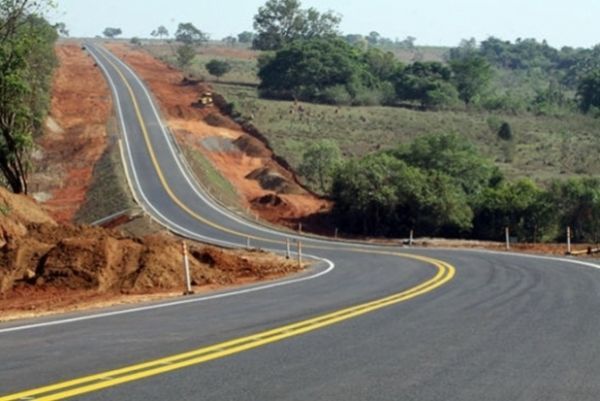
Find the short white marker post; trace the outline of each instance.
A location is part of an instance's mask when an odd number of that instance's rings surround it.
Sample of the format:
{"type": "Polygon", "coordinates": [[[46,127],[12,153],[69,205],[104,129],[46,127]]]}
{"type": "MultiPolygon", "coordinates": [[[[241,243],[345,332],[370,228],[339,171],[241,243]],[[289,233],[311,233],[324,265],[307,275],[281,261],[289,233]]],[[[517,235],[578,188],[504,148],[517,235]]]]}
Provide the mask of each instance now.
{"type": "Polygon", "coordinates": [[[301,233],[302,233],[302,223],[299,223],[298,228],[298,232],[301,233]]]}
{"type": "Polygon", "coordinates": [[[247,237],[246,244],[247,251],[248,250],[252,249],[251,248],[250,237],[247,237]]]}
{"type": "Polygon", "coordinates": [[[509,227],[506,227],[505,230],[506,246],[506,250],[510,250],[510,231],[509,227]]]}
{"type": "Polygon", "coordinates": [[[183,295],[189,295],[193,294],[192,288],[191,285],[191,278],[189,265],[189,261],[187,244],[184,240],[182,243],[182,247],[184,264],[185,277],[186,285],[186,290],[183,295]]]}
{"type": "Polygon", "coordinates": [[[336,238],[337,240],[339,233],[339,231],[337,227],[335,229],[334,238],[336,238]]]}
{"type": "Polygon", "coordinates": [[[297,252],[298,260],[298,264],[301,269],[302,265],[302,244],[300,240],[299,239],[297,243],[298,247],[298,254],[297,252]]]}
{"type": "Polygon", "coordinates": [[[290,239],[288,238],[286,238],[286,259],[288,259],[288,261],[291,257],[291,252],[290,239]]]}
{"type": "Polygon", "coordinates": [[[571,229],[568,225],[567,230],[567,254],[570,255],[571,255],[572,251],[571,244],[571,229]]]}
{"type": "Polygon", "coordinates": [[[409,242],[409,246],[412,246],[414,241],[414,230],[410,230],[409,242]]]}

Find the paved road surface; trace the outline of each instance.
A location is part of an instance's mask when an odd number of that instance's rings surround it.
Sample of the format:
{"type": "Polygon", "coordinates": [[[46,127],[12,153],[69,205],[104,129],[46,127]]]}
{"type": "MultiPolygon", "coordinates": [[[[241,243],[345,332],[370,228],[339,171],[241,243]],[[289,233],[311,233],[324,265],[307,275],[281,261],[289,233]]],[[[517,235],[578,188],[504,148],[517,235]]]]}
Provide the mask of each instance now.
{"type": "MultiPolygon", "coordinates": [[[[194,297],[166,305],[158,303],[132,309],[113,308],[97,315],[84,313],[0,325],[0,401],[73,399],[92,400],[311,400],[500,400],[597,400],[600,396],[600,317],[600,272],[593,266],[555,259],[472,251],[422,250],[330,242],[315,238],[303,238],[306,252],[321,258],[310,272],[277,283],[255,285],[240,292],[194,297]]],[[[214,204],[191,180],[145,86],[126,65],[98,45],[89,44],[87,49],[97,58],[113,89],[122,126],[125,159],[136,198],[149,214],[174,231],[189,237],[229,245],[245,245],[248,236],[255,246],[283,251],[286,238],[297,239],[294,235],[256,226],[214,204]]]]}

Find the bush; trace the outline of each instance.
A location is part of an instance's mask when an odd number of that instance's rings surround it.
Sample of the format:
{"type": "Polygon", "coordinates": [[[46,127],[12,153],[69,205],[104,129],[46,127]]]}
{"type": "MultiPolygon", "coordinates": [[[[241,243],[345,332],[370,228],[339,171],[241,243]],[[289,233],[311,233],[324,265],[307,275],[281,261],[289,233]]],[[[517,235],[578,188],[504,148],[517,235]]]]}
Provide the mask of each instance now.
{"type": "Polygon", "coordinates": [[[512,129],[509,123],[507,122],[503,122],[500,127],[499,131],[498,132],[498,137],[503,140],[506,141],[511,141],[513,138],[513,134],[512,129]]]}

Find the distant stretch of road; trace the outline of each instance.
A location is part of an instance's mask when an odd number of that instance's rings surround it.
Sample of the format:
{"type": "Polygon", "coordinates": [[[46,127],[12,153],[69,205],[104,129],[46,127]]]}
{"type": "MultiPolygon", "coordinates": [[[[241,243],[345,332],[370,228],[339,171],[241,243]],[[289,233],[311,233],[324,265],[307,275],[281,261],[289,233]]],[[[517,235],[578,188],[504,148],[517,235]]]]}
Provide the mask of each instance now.
{"type": "Polygon", "coordinates": [[[288,238],[293,244],[301,238],[305,254],[316,262],[308,272],[283,280],[244,287],[233,291],[188,297],[175,301],[0,324],[0,401],[81,399],[86,400],[351,400],[568,401],[597,400],[600,396],[600,271],[591,263],[560,259],[478,251],[411,249],[332,241],[272,229],[250,222],[215,203],[192,178],[146,86],[126,64],[98,44],[89,43],[85,46],[103,71],[112,90],[122,141],[123,158],[132,191],[141,207],[160,224],[185,237],[227,246],[245,246],[248,238],[253,246],[283,252],[288,238]]]}

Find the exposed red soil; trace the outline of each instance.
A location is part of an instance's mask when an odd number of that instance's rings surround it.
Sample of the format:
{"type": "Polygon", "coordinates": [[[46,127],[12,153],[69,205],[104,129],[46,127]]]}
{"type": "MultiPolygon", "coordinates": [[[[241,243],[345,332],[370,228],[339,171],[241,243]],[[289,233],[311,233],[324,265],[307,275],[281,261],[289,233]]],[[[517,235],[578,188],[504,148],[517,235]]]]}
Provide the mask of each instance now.
{"type": "MultiPolygon", "coordinates": [[[[506,244],[501,242],[484,241],[474,240],[457,240],[429,238],[423,239],[415,239],[414,244],[416,246],[443,248],[458,248],[483,249],[499,251],[506,251],[506,244]]],[[[510,245],[510,252],[517,252],[541,254],[553,255],[558,256],[567,254],[567,244],[551,243],[538,244],[528,243],[518,243],[510,245]]],[[[586,244],[572,244],[572,252],[585,252],[589,248],[595,249],[598,245],[586,244]]]]}
{"type": "MultiPolygon", "coordinates": [[[[0,187],[0,203],[3,212],[0,216],[0,320],[29,313],[33,310],[37,313],[89,304],[123,302],[123,296],[181,291],[184,287],[184,278],[182,265],[182,240],[167,234],[158,234],[140,238],[125,235],[119,231],[95,227],[59,224],[41,209],[36,202],[25,196],[11,194],[0,187]]],[[[211,246],[191,243],[189,249],[192,284],[198,289],[210,289],[279,277],[302,269],[295,262],[260,251],[226,250],[211,246]]]]}
{"type": "Polygon", "coordinates": [[[193,106],[198,100],[201,94],[212,90],[208,84],[188,80],[180,72],[156,59],[149,54],[122,44],[111,44],[110,49],[130,65],[147,83],[159,102],[171,128],[182,146],[190,147],[203,153],[213,164],[235,187],[240,195],[244,207],[248,208],[265,220],[295,228],[302,222],[307,230],[319,231],[319,225],[314,218],[331,209],[331,203],[308,192],[298,184],[293,173],[276,161],[272,151],[261,141],[245,132],[237,123],[214,107],[201,109],[193,106]],[[203,144],[203,140],[219,138],[233,145],[235,149],[208,149],[203,144]],[[262,202],[265,197],[278,198],[276,202],[262,202]]]}
{"type": "Polygon", "coordinates": [[[39,150],[36,155],[36,172],[31,178],[31,191],[38,199],[42,200],[47,211],[59,222],[70,222],[85,200],[92,178],[94,166],[107,148],[106,124],[111,114],[112,104],[109,90],[99,69],[94,66],[94,61],[81,50],[80,44],[73,42],[67,42],[56,45],[59,66],[54,76],[50,113],[46,125],[46,132],[37,142],[39,150]]]}

